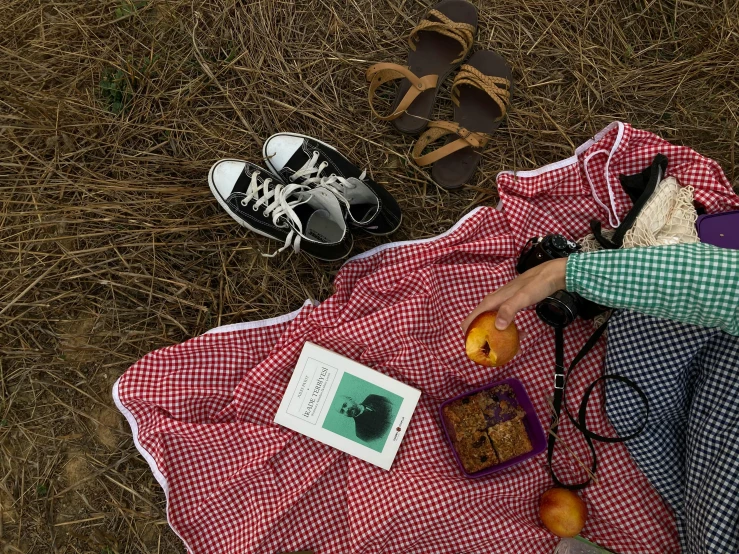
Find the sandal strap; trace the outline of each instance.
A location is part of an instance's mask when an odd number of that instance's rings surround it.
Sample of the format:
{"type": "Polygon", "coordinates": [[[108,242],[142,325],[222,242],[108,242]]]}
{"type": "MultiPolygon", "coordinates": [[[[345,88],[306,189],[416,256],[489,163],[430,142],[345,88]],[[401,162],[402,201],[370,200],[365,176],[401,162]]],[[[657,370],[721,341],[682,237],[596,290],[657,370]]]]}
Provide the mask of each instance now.
{"type": "Polygon", "coordinates": [[[419,78],[407,67],[392,63],[379,63],[371,66],[366,73],[366,78],[370,82],[368,98],[372,113],[379,119],[386,121],[394,119],[402,115],[405,111],[422,92],[431,89],[435,89],[438,81],[438,75],[429,75],[419,78]],[[411,86],[392,113],[388,115],[380,115],[375,109],[373,103],[375,96],[375,92],[381,85],[390,81],[404,78],[410,80],[411,86]]]}
{"type": "Polygon", "coordinates": [[[421,31],[434,31],[451,38],[460,43],[462,50],[459,57],[451,63],[457,63],[462,60],[471,49],[474,41],[475,26],[467,23],[453,21],[443,13],[435,9],[430,9],[426,17],[411,32],[408,40],[411,50],[416,51],[416,44],[421,38],[417,35],[421,31]],[[434,16],[436,20],[429,19],[429,16],[434,16]]]}
{"type": "Polygon", "coordinates": [[[462,85],[468,85],[482,90],[488,94],[493,101],[499,106],[501,113],[499,119],[505,118],[510,102],[510,92],[511,84],[509,80],[503,77],[486,75],[471,65],[463,64],[454,79],[451,91],[452,102],[459,107],[459,87],[462,85]]]}
{"type": "Polygon", "coordinates": [[[462,127],[458,123],[443,121],[433,121],[428,124],[428,129],[419,137],[413,149],[412,154],[415,163],[421,167],[433,164],[440,159],[466,147],[479,148],[484,148],[490,140],[490,135],[483,133],[470,131],[462,127]],[[425,155],[421,155],[424,149],[430,144],[449,134],[457,134],[460,138],[441,147],[425,155]]]}

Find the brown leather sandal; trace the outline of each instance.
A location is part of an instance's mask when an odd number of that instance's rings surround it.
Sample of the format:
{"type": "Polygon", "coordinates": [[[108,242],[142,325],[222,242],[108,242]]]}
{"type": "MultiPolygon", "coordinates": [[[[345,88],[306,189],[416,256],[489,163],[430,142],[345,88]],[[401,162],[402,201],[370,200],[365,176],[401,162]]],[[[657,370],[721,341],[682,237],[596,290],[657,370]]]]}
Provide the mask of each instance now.
{"type": "Polygon", "coordinates": [[[481,158],[481,151],[490,140],[490,136],[501,124],[509,108],[512,88],[512,71],[501,56],[491,51],[479,51],[472,56],[455,77],[452,87],[452,100],[455,105],[454,122],[436,121],[429,122],[429,129],[417,140],[412,153],[415,163],[420,166],[431,166],[431,175],[435,182],[444,188],[451,189],[460,188],[472,177],[481,158]],[[421,155],[425,148],[447,135],[445,145],[427,154],[421,155]]]}
{"type": "Polygon", "coordinates": [[[431,8],[425,18],[412,31],[409,38],[410,51],[408,58],[408,67],[392,63],[377,63],[367,70],[367,79],[370,83],[369,90],[369,103],[373,114],[381,120],[392,120],[394,126],[401,132],[413,135],[424,130],[428,124],[439,86],[448,75],[458,67],[471,49],[477,25],[477,9],[466,0],[443,0],[431,8]],[[389,115],[379,115],[373,104],[376,91],[381,85],[402,78],[389,115]]]}

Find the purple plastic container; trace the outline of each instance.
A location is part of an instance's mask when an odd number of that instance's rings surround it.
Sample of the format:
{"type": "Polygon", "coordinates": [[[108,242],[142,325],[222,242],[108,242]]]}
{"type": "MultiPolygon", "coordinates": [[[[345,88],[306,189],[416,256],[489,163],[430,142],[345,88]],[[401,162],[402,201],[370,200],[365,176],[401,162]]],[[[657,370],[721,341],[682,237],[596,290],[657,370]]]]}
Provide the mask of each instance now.
{"type": "MultiPolygon", "coordinates": [[[[534,457],[545,451],[547,446],[547,439],[541,424],[522,382],[514,378],[508,378],[465,393],[445,401],[438,407],[443,430],[459,468],[467,478],[479,478],[505,469],[534,457]],[[515,398],[511,398],[505,394],[499,394],[502,400],[521,407],[525,413],[523,423],[533,448],[530,452],[483,470],[473,473],[467,473],[455,449],[451,439],[443,411],[444,407],[452,402],[504,384],[509,385],[513,391],[515,398]]],[[[502,422],[509,419],[502,415],[497,422],[502,422]]]]}
{"type": "Polygon", "coordinates": [[[701,215],[697,220],[696,225],[698,234],[701,242],[725,248],[734,249],[739,249],[739,211],[733,211],[721,213],[701,215]]]}

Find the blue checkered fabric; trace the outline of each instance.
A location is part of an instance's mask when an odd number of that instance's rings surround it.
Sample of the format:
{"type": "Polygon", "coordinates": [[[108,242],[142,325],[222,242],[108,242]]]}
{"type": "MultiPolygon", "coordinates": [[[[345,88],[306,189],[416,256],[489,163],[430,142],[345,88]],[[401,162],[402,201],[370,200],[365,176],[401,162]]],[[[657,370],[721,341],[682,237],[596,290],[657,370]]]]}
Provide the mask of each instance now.
{"type": "MultiPolygon", "coordinates": [[[[631,378],[645,391],[650,403],[649,421],[643,433],[627,443],[628,450],[640,468],[674,511],[683,551],[693,553],[729,554],[739,552],[739,337],[717,330],[680,323],[624,310],[614,315],[609,325],[606,372],[631,378]]],[[[634,429],[643,413],[641,401],[633,392],[616,382],[609,382],[606,388],[606,412],[617,432],[623,436],[634,429]]]]}

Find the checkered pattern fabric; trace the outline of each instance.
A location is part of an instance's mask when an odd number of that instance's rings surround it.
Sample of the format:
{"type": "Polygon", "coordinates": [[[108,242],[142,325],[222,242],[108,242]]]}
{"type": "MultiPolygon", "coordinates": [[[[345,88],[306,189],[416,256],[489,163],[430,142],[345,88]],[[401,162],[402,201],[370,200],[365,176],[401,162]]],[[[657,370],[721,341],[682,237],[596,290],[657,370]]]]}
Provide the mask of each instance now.
{"type": "MultiPolygon", "coordinates": [[[[167,494],[169,523],[193,553],[266,553],[311,549],[318,553],[551,553],[557,540],[538,523],[538,499],[552,485],[544,455],[484,479],[468,480],[460,472],[439,427],[438,406],[446,398],[511,375],[523,380],[542,423],[550,421],[546,399],[553,389],[553,334],[529,309],[516,319],[524,337],[519,355],[504,368],[479,367],[466,358],[459,323],[486,294],[513,278],[516,255],[530,236],[563,231],[577,239],[587,233],[590,217],[604,218],[588,182],[594,182],[598,196],[609,195],[604,170],[607,166],[612,185],[618,173],[633,173],[650,163],[657,150],[673,156],[680,179],[688,180],[709,211],[725,211],[739,205],[718,165],[686,148],[673,146],[651,134],[618,123],[605,130],[570,159],[534,172],[499,175],[498,182],[505,209],[477,208],[446,233],[433,239],[386,245],[351,259],[335,277],[335,293],[318,306],[306,305],[296,313],[274,320],[231,326],[149,354],[125,372],[116,385],[113,396],[132,427],[134,440],[167,494]],[[307,339],[420,389],[423,393],[391,471],[387,472],[271,423],[303,344],[307,339]],[[597,153],[583,170],[584,156],[607,148],[610,165],[597,153]]],[[[582,493],[591,513],[583,535],[623,554],[678,552],[678,536],[671,511],[628,455],[625,445],[598,445],[599,482],[582,493]]],[[[601,372],[606,347],[600,342],[582,363],[571,389],[572,399],[601,372]]],[[[593,330],[587,322],[579,321],[565,329],[566,357],[571,359],[593,330]]],[[[556,472],[564,479],[581,479],[580,468],[566,452],[555,453],[556,472]]],[[[589,428],[602,435],[613,432],[600,402],[594,400],[589,428]]],[[[589,452],[572,427],[564,425],[561,435],[583,460],[589,452]]],[[[620,217],[628,211],[629,199],[613,189],[615,214],[620,217]]]]}
{"type": "Polygon", "coordinates": [[[602,251],[570,256],[567,262],[567,289],[599,304],[615,308],[626,308],[657,317],[668,318],[709,328],[717,327],[733,335],[739,335],[739,251],[699,243],[602,251]]]}
{"type": "MultiPolygon", "coordinates": [[[[736,485],[739,472],[739,337],[723,332],[631,312],[623,312],[610,320],[606,371],[628,377],[636,382],[650,398],[650,418],[644,433],[627,444],[631,456],[674,511],[684,551],[696,554],[721,554],[739,552],[739,490],[736,485]]],[[[611,381],[607,386],[607,413],[617,432],[625,433],[634,428],[641,407],[640,400],[623,387],[611,381]]]]}

